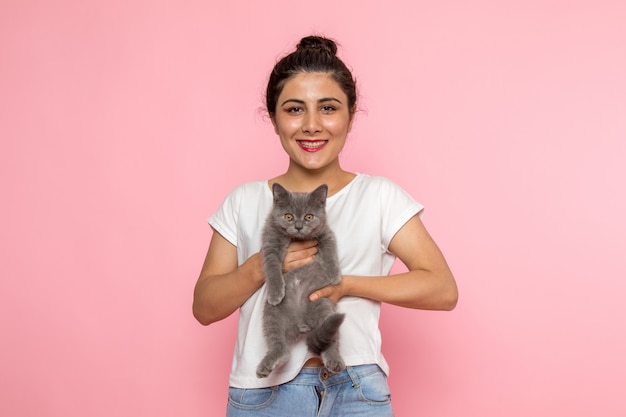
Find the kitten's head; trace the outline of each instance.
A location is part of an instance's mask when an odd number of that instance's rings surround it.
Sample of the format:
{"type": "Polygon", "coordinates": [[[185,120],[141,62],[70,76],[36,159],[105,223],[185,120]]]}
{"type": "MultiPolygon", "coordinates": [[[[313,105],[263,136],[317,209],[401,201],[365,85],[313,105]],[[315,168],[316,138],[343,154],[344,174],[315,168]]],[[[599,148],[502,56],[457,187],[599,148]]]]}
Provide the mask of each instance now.
{"type": "Polygon", "coordinates": [[[274,183],[272,188],[274,199],[274,204],[271,212],[272,220],[277,229],[292,239],[301,240],[305,240],[315,238],[324,230],[326,223],[326,214],[325,209],[328,187],[325,183],[310,193],[290,192],[283,187],[279,183],[274,183]]]}

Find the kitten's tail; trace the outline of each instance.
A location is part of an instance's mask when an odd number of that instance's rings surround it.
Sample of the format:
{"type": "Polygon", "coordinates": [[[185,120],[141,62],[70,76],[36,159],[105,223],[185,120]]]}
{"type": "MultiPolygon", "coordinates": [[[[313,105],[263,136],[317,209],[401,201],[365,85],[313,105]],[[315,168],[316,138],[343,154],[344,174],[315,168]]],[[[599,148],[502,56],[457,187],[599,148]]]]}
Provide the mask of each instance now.
{"type": "Polygon", "coordinates": [[[326,318],[321,324],[321,325],[310,332],[307,337],[307,345],[310,351],[315,355],[319,355],[324,351],[332,344],[336,342],[338,338],[338,329],[343,322],[346,314],[340,313],[333,313],[326,318]]]}

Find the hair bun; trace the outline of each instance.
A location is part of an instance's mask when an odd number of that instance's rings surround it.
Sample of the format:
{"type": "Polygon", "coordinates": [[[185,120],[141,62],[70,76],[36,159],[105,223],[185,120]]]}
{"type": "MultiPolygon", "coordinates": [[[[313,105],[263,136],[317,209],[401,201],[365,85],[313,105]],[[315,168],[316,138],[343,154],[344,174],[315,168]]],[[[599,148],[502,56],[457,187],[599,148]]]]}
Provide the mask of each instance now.
{"type": "Polygon", "coordinates": [[[297,46],[297,51],[312,50],[319,50],[324,51],[331,55],[331,56],[335,56],[337,52],[337,47],[336,43],[332,40],[327,38],[316,36],[308,36],[301,39],[299,44],[297,46]]]}

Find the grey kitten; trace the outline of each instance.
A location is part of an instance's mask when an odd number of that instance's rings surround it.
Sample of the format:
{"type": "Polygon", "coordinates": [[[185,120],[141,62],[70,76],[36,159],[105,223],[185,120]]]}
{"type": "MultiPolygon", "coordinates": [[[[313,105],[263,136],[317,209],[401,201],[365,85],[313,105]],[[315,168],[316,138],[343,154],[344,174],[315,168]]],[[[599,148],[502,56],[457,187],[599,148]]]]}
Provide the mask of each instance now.
{"type": "Polygon", "coordinates": [[[327,225],[325,207],[328,188],[325,184],[310,193],[289,192],[278,183],[273,183],[274,204],[264,226],[262,237],[262,261],[266,277],[267,297],[263,315],[264,336],[269,350],[257,368],[257,377],[261,378],[266,377],[277,367],[284,365],[290,357],[290,344],[306,333],[307,348],[315,355],[320,355],[326,368],[332,372],[339,372],[344,369],[345,365],[338,348],[338,330],[344,319],[344,314],[336,313],[335,305],[327,298],[321,298],[312,303],[308,298],[311,293],[325,286],[338,284],[341,280],[341,276],[334,234],[327,225]],[[282,266],[288,245],[294,240],[317,240],[318,253],[310,264],[283,273],[282,266]]]}

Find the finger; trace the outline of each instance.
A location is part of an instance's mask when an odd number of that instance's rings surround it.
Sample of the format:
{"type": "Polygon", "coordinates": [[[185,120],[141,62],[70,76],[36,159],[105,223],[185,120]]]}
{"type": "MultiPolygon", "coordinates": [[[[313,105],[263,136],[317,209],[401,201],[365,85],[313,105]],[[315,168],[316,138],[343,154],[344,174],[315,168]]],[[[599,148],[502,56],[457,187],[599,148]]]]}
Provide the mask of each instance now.
{"type": "Polygon", "coordinates": [[[317,247],[309,248],[291,252],[288,252],[285,256],[284,262],[287,264],[293,262],[297,262],[301,260],[305,260],[307,264],[314,255],[316,255],[318,251],[317,247]]]}
{"type": "Polygon", "coordinates": [[[290,252],[298,251],[306,249],[309,249],[317,246],[317,241],[313,240],[308,240],[306,241],[295,241],[290,243],[288,250],[290,252]]]}
{"type": "Polygon", "coordinates": [[[319,299],[324,297],[328,297],[332,294],[332,290],[331,287],[324,287],[312,293],[309,297],[310,301],[315,301],[319,299]]]}
{"type": "Polygon", "coordinates": [[[302,251],[305,258],[312,257],[319,252],[317,246],[313,246],[305,249],[302,251]]]}
{"type": "Polygon", "coordinates": [[[288,265],[292,268],[303,266],[313,261],[314,259],[314,255],[309,255],[311,256],[301,257],[297,258],[299,259],[295,259],[288,263],[288,265]]]}
{"type": "Polygon", "coordinates": [[[311,255],[306,257],[295,259],[289,260],[289,262],[286,258],[283,264],[283,271],[286,272],[293,269],[303,266],[313,261],[315,257],[314,255],[311,255]]]}

